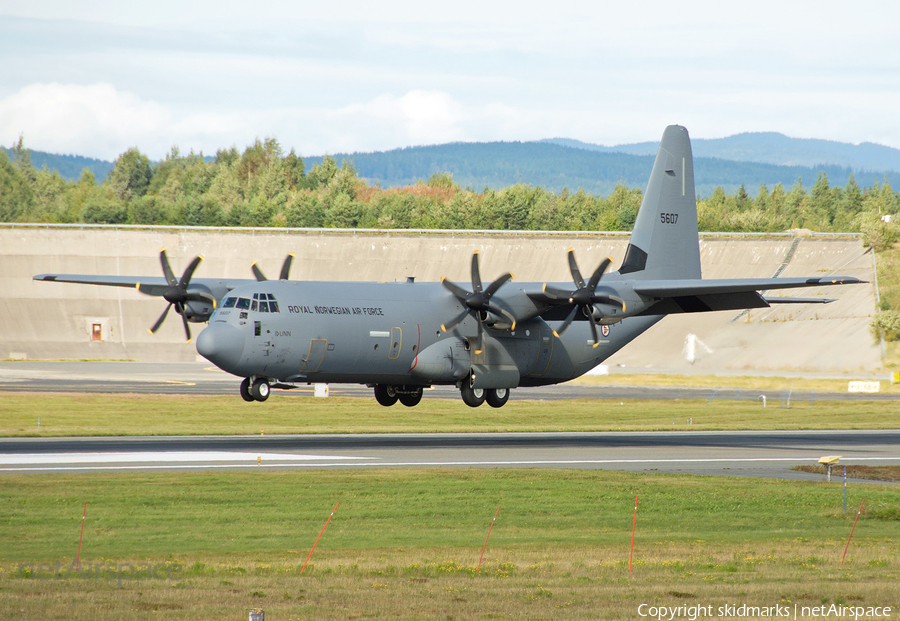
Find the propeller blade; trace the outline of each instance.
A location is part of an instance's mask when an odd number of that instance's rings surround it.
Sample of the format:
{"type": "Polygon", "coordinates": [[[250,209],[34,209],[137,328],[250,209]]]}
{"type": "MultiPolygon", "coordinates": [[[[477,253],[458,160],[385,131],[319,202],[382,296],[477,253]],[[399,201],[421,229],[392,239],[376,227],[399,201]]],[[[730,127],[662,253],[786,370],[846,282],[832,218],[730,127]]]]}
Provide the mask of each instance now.
{"type": "Polygon", "coordinates": [[[280,280],[289,280],[289,274],[292,262],[295,256],[292,252],[286,256],[280,274],[280,280]]]}
{"type": "Polygon", "coordinates": [[[206,302],[212,304],[213,308],[216,308],[217,304],[215,297],[209,294],[199,291],[192,291],[187,293],[184,297],[185,301],[189,301],[206,302]]]}
{"type": "Polygon", "coordinates": [[[160,252],[160,259],[164,274],[169,286],[178,286],[178,281],[174,275],[168,260],[166,252],[166,248],[162,248],[160,252]]]}
{"type": "Polygon", "coordinates": [[[588,284],[589,290],[593,292],[597,286],[603,274],[613,260],[608,257],[603,260],[593,274],[588,284]]]}
{"type": "Polygon", "coordinates": [[[473,353],[477,354],[481,354],[484,350],[484,331],[481,320],[477,321],[478,337],[478,344],[479,342],[478,349],[473,353]]]}
{"type": "Polygon", "coordinates": [[[592,303],[595,302],[608,303],[613,302],[620,306],[624,312],[626,309],[626,304],[623,298],[619,297],[617,292],[614,288],[604,286],[599,288],[591,298],[592,303]]]}
{"type": "Polygon", "coordinates": [[[464,301],[469,294],[469,292],[458,285],[442,277],[441,282],[443,286],[455,296],[464,301]]]}
{"type": "Polygon", "coordinates": [[[574,318],[579,308],[578,306],[574,306],[564,321],[562,325],[556,334],[557,337],[560,337],[567,330],[574,318]]]}
{"type": "Polygon", "coordinates": [[[187,268],[183,274],[181,279],[178,285],[181,289],[186,290],[189,283],[192,277],[194,272],[199,264],[203,260],[203,256],[196,256],[192,261],[187,268]]]}
{"type": "Polygon", "coordinates": [[[155,333],[163,323],[172,305],[173,304],[169,303],[164,311],[155,324],[151,327],[150,332],[155,333]]]}
{"type": "Polygon", "coordinates": [[[187,318],[182,314],[182,318],[185,331],[186,335],[187,342],[190,343],[192,339],[191,334],[189,327],[187,318]]]}
{"type": "Polygon", "coordinates": [[[443,325],[441,327],[444,332],[449,332],[453,330],[467,317],[469,313],[469,309],[465,309],[462,313],[453,319],[449,324],[443,325]]]}
{"type": "Polygon", "coordinates": [[[493,282],[488,287],[484,292],[485,297],[489,298],[504,284],[512,279],[513,275],[510,273],[506,273],[493,282]]]}
{"type": "Polygon", "coordinates": [[[483,291],[482,282],[480,276],[479,263],[478,258],[479,252],[475,251],[472,256],[471,271],[471,275],[473,290],[474,292],[479,293],[483,291]]]}
{"type": "Polygon", "coordinates": [[[261,270],[257,265],[255,261],[251,265],[251,269],[257,281],[262,282],[268,280],[264,274],[261,270]]]}
{"type": "Polygon", "coordinates": [[[588,318],[591,326],[594,342],[592,347],[595,348],[599,345],[599,337],[597,329],[597,324],[594,318],[593,313],[593,307],[588,307],[588,318]]]}
{"type": "Polygon", "coordinates": [[[574,247],[568,250],[568,259],[570,270],[574,283],[579,289],[586,287],[583,278],[575,260],[574,251],[574,247]]]}
{"type": "Polygon", "coordinates": [[[544,295],[551,300],[556,300],[565,302],[569,302],[568,301],[572,294],[572,292],[560,290],[550,286],[544,283],[543,291],[544,295]]]}

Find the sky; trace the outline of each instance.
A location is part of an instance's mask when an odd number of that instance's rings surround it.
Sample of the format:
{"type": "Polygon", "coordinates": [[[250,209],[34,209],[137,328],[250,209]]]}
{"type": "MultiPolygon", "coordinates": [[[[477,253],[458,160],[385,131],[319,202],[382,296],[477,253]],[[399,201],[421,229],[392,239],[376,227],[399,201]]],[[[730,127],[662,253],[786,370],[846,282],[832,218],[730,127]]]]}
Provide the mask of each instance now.
{"type": "Polygon", "coordinates": [[[602,0],[559,2],[457,0],[453,2],[261,0],[158,0],[148,3],[101,0],[0,0],[0,145],[11,146],[21,136],[29,149],[113,160],[131,146],[158,160],[175,148],[213,155],[219,148],[244,148],[258,138],[273,137],[300,156],[372,151],[457,141],[526,141],[560,136],[605,145],[658,140],[666,125],[686,125],[694,138],[718,138],[749,131],[776,131],[792,137],[900,146],[900,4],[894,0],[823,1],[757,0],[751,3],[686,0],[609,2],[602,0]]]}

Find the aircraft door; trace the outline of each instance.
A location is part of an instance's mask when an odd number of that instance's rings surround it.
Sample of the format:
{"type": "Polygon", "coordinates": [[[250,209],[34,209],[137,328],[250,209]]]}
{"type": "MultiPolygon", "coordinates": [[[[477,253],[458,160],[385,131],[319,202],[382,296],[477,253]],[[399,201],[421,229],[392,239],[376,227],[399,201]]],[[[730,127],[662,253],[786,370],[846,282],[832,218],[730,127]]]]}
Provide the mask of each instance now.
{"type": "Polygon", "coordinates": [[[398,327],[391,328],[391,348],[389,354],[389,359],[395,359],[399,358],[402,345],[402,330],[398,327]]]}
{"type": "Polygon", "coordinates": [[[549,366],[552,355],[554,341],[553,332],[551,329],[541,328],[538,335],[538,346],[537,355],[529,375],[534,376],[542,376],[546,371],[549,366]]]}
{"type": "Polygon", "coordinates": [[[305,358],[302,360],[301,371],[316,372],[322,363],[327,347],[327,339],[311,339],[309,351],[305,358]]]}

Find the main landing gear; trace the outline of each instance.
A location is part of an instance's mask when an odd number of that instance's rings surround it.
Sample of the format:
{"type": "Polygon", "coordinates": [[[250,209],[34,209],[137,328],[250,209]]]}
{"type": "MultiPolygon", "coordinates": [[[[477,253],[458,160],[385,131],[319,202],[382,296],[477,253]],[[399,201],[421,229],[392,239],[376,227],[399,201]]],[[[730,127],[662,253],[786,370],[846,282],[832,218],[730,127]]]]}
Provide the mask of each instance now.
{"type": "Polygon", "coordinates": [[[423,394],[423,387],[419,386],[408,386],[386,385],[379,384],[374,386],[374,393],[376,400],[380,405],[388,407],[393,405],[398,401],[405,406],[410,407],[414,407],[421,401],[423,394]]]}
{"type": "Polygon", "coordinates": [[[499,408],[505,405],[509,398],[511,391],[507,388],[488,389],[474,388],[467,382],[463,382],[460,388],[461,397],[464,403],[471,407],[478,407],[485,403],[494,408],[499,408]]]}
{"type": "Polygon", "coordinates": [[[240,385],[240,393],[242,398],[247,402],[258,401],[262,402],[267,400],[270,394],[270,386],[267,379],[254,377],[252,378],[245,378],[240,385]]]}

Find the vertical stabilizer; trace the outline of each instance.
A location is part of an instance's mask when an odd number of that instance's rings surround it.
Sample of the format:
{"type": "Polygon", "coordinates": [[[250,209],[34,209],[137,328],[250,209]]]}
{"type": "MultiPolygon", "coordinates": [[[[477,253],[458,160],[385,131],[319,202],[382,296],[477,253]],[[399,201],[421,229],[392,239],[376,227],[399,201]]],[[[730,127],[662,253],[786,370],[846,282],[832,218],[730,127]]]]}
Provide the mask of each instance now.
{"type": "Polygon", "coordinates": [[[641,206],[638,213],[620,273],[639,280],[658,279],[692,279],[701,277],[697,215],[691,145],[688,133],[684,127],[673,125],[665,129],[641,206]]]}

